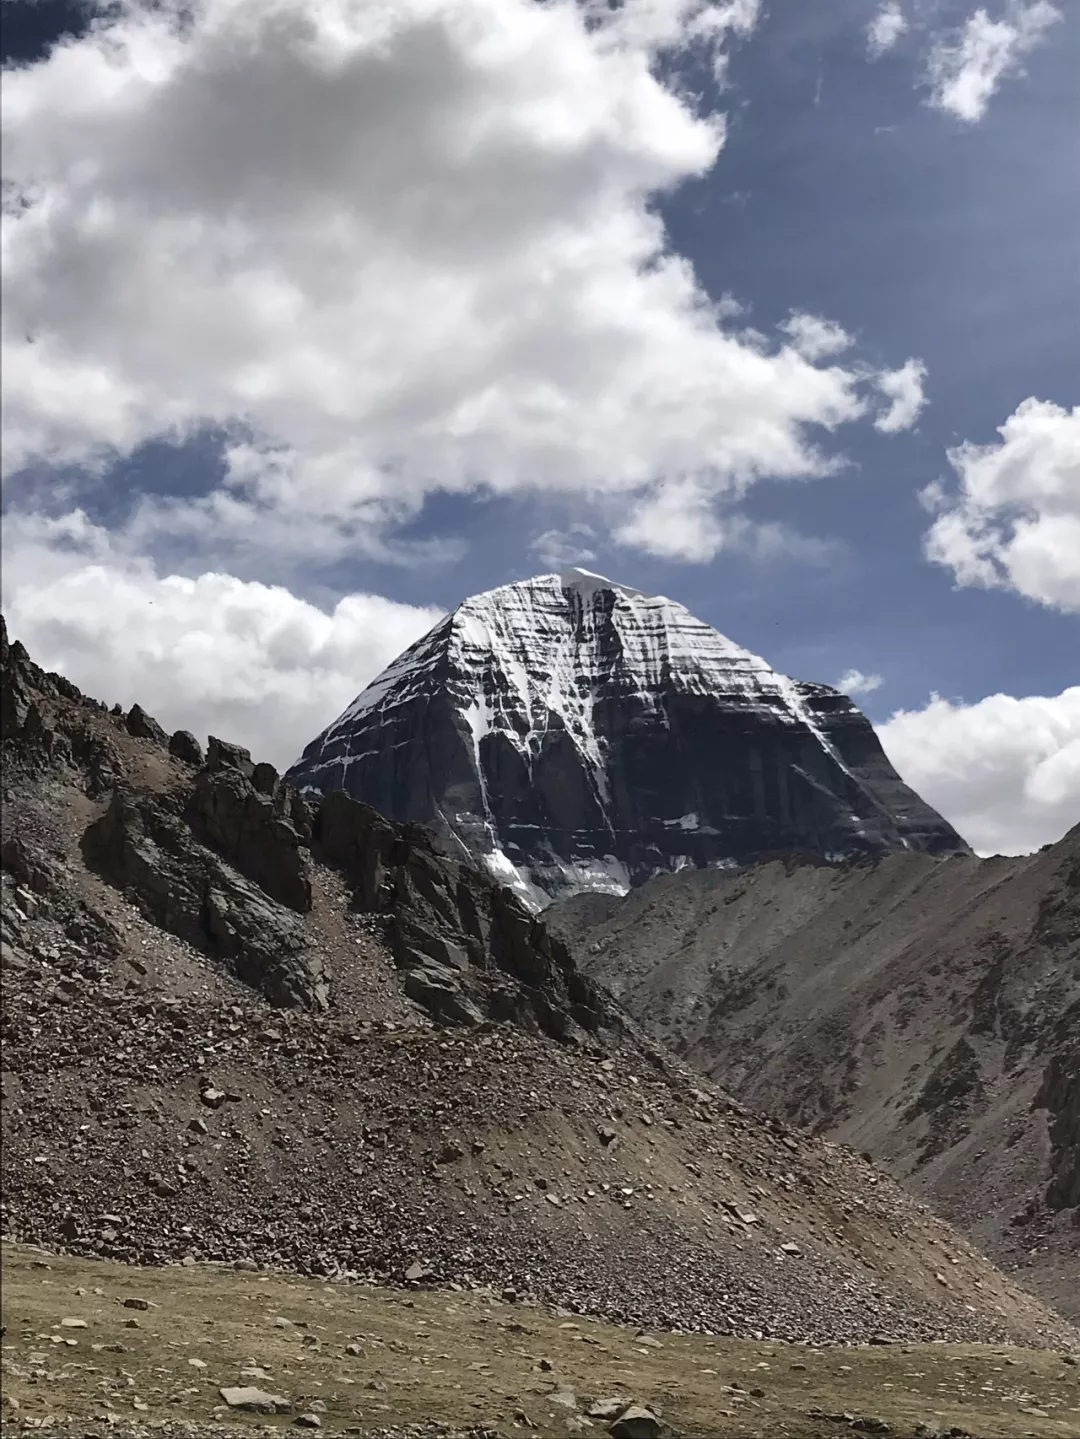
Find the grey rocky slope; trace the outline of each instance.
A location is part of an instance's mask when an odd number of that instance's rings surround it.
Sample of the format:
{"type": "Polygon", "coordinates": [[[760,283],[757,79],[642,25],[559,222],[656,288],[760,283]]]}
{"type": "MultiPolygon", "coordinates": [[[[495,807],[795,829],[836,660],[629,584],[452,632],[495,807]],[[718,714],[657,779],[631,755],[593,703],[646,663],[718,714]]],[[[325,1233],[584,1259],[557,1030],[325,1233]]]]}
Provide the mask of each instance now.
{"type": "Polygon", "coordinates": [[[832,866],[804,859],[762,864],[738,875],[702,873],[657,878],[624,899],[582,895],[550,910],[544,918],[570,942],[583,968],[693,1065],[754,1107],[866,1149],[1034,1288],[1078,1316],[1080,1307],[1080,825],[1055,845],[1023,858],[932,860],[916,853],[832,866]]]}
{"type": "Polygon", "coordinates": [[[189,1256],[407,1283],[483,1284],[640,1324],[826,1340],[939,1335],[1068,1342],[1066,1326],[876,1169],[848,1150],[754,1117],[646,1038],[578,974],[565,949],[506,892],[435,853],[419,833],[389,824],[339,796],[313,809],[241,752],[218,742],[203,760],[190,736],[167,738],[144,712],[110,713],[12,647],[4,652],[3,1230],[13,1238],[150,1264],[189,1256]]]}
{"type": "Polygon", "coordinates": [[[382,673],[306,750],[287,776],[306,791],[346,791],[393,819],[429,824],[455,852],[470,854],[536,906],[576,890],[624,891],[658,872],[693,866],[736,865],[773,851],[805,850],[835,855],[915,850],[938,854],[968,852],[957,833],[899,779],[869,723],[848,698],[828,686],[794,681],[695,618],[681,605],[575,570],[508,585],[466,600],[382,673]]]}

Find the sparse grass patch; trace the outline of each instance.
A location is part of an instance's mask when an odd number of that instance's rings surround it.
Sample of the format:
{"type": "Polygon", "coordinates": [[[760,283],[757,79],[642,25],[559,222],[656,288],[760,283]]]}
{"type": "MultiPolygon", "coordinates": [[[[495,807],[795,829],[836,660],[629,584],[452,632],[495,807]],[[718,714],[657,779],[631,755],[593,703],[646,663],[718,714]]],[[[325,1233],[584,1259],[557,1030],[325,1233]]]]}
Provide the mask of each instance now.
{"type": "Polygon", "coordinates": [[[833,1439],[853,1432],[847,1423],[814,1417],[814,1410],[878,1419],[896,1436],[913,1436],[919,1423],[943,1430],[957,1424],[979,1439],[1076,1439],[1080,1432],[1080,1367],[1067,1366],[1058,1353],[995,1346],[916,1344],[823,1349],[693,1335],[649,1334],[545,1308],[509,1303],[479,1292],[378,1289],[206,1266],[140,1269],[6,1244],[3,1249],[4,1422],[103,1434],[112,1426],[227,1425],[240,1432],[269,1426],[291,1430],[299,1414],[317,1412],[323,1432],[363,1434],[424,1420],[488,1427],[505,1436],[603,1434],[607,1425],[568,1427],[593,1401],[620,1395],[657,1406],[686,1439],[833,1439]],[[289,1412],[270,1417],[227,1410],[218,1390],[230,1385],[252,1385],[289,1400],[289,1412]]]}

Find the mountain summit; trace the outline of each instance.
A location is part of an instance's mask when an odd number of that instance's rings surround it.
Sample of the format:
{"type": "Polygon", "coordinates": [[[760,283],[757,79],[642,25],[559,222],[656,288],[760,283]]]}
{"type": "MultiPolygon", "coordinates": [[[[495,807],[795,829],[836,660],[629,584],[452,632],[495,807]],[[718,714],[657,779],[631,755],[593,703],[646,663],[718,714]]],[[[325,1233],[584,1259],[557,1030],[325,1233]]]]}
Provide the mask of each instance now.
{"type": "Polygon", "coordinates": [[[868,721],[846,696],[828,686],[791,680],[675,603],[577,568],[495,588],[466,600],[382,672],[304,752],[288,778],[308,791],[344,790],[395,820],[427,823],[536,905],[579,890],[624,891],[659,871],[737,865],[774,851],[807,851],[831,857],[912,849],[944,854],[968,850],[954,830],[899,779],[868,721]]]}

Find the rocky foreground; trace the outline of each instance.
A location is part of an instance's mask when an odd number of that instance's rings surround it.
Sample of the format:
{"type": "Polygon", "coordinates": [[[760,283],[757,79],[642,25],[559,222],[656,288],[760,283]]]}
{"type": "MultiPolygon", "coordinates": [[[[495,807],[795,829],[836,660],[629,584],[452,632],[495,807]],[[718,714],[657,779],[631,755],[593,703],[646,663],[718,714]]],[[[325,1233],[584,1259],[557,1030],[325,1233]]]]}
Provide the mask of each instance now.
{"type": "Polygon", "coordinates": [[[850,1439],[869,1434],[911,1439],[1070,1439],[1080,1430],[1080,1368],[1073,1352],[970,1345],[880,1345],[827,1349],[622,1327],[521,1300],[511,1304],[489,1291],[398,1290],[192,1265],[148,1270],[6,1245],[3,1288],[5,1428],[104,1438],[231,1439],[295,1432],[360,1435],[365,1439],[562,1439],[575,1435],[632,1439],[850,1439]]]}
{"type": "Polygon", "coordinates": [[[1059,1344],[1074,1339],[1066,1323],[999,1273],[979,1252],[853,1151],[756,1118],[647,1039],[578,972],[566,949],[506,891],[438,854],[421,832],[393,826],[340,795],[312,806],[233,746],[164,735],[143,711],[108,712],[11,646],[4,658],[3,1025],[3,1225],[6,1236],[112,1260],[150,1264],[210,1261],[422,1288],[434,1284],[490,1289],[506,1302],[535,1299],[638,1326],[822,1343],[941,1338],[1059,1344]]]}

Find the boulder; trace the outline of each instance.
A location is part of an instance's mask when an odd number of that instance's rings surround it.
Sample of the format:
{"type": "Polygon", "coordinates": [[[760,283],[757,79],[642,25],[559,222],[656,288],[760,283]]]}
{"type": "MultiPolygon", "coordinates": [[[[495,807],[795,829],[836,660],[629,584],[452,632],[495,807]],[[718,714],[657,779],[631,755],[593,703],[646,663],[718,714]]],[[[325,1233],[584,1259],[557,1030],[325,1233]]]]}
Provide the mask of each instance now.
{"type": "Polygon", "coordinates": [[[630,1404],[607,1431],[615,1439],[679,1439],[679,1433],[642,1404],[630,1404]]]}
{"type": "Polygon", "coordinates": [[[202,767],[203,762],[203,753],[201,745],[192,733],[186,730],[178,730],[170,737],[168,745],[170,755],[179,760],[196,768],[202,767]]]}
{"type": "Polygon", "coordinates": [[[124,718],[125,729],[134,737],[147,739],[164,746],[169,740],[163,727],[137,703],[133,705],[124,718]]]}
{"type": "Polygon", "coordinates": [[[276,768],[268,762],[263,761],[255,765],[251,777],[252,784],[256,791],[264,795],[272,797],[277,791],[280,781],[276,768]]]}
{"type": "Polygon", "coordinates": [[[291,1407],[290,1402],[284,1397],[270,1393],[253,1386],[227,1386],[219,1389],[220,1396],[229,1407],[251,1412],[268,1413],[287,1412],[291,1407]]]}
{"type": "Polygon", "coordinates": [[[678,1432],[665,1422],[651,1410],[641,1405],[633,1404],[627,1408],[611,1426],[609,1432],[613,1439],[679,1439],[678,1432]]]}
{"type": "Polygon", "coordinates": [[[214,736],[209,736],[206,760],[206,767],[211,770],[226,768],[239,770],[247,779],[252,776],[255,766],[247,749],[220,739],[214,736]]]}

